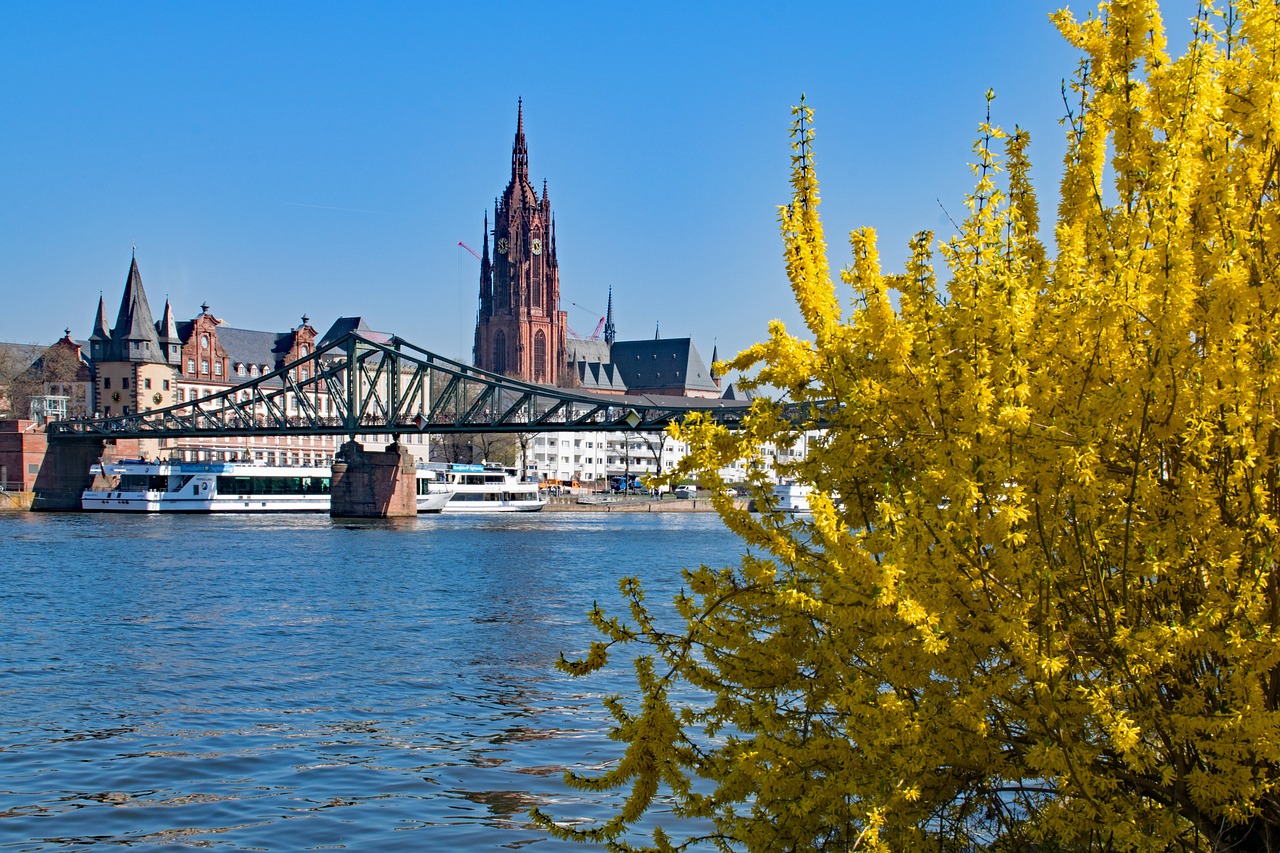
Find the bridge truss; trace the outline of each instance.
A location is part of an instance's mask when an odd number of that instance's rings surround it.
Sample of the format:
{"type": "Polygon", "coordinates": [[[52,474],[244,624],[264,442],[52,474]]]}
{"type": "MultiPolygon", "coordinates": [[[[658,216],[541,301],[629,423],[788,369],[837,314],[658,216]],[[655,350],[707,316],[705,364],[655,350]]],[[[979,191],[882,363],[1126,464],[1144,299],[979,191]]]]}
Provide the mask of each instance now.
{"type": "Polygon", "coordinates": [[[50,438],[160,438],[301,435],[516,433],[560,431],[657,431],[693,412],[705,412],[731,427],[745,415],[746,402],[676,397],[594,395],[566,389],[536,385],[493,374],[432,353],[398,337],[353,331],[295,362],[235,387],[163,408],[117,417],[60,421],[47,425],[50,438]]]}

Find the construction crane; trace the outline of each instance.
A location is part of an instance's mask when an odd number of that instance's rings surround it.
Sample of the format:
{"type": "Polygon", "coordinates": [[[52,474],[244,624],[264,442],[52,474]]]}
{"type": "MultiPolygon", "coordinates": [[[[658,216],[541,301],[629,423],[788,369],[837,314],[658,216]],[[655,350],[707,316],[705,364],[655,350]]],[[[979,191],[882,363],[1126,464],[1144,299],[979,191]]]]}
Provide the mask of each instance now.
{"type": "Polygon", "coordinates": [[[478,260],[482,260],[481,256],[464,242],[462,241],[458,241],[457,245],[465,249],[478,260]]]}
{"type": "MultiPolygon", "coordinates": [[[[606,317],[601,316],[594,331],[590,336],[585,338],[573,332],[575,337],[582,339],[594,341],[598,340],[606,322],[606,317]]],[[[570,302],[572,306],[587,313],[594,315],[594,313],[574,302],[570,302]]]]}

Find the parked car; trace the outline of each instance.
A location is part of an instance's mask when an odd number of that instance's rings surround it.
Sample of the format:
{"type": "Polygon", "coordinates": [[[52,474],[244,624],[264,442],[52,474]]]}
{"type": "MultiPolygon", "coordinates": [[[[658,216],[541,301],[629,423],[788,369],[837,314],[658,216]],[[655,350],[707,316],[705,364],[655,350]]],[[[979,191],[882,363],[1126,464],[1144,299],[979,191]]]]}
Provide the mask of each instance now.
{"type": "Polygon", "coordinates": [[[691,499],[697,497],[697,487],[690,485],[680,485],[675,488],[674,492],[676,499],[691,499]]]}

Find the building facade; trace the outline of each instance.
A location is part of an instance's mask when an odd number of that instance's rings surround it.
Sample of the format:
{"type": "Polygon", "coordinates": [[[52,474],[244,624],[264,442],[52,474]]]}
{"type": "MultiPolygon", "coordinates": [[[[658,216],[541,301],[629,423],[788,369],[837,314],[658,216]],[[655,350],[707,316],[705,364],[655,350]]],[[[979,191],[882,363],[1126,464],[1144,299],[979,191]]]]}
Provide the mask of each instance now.
{"type": "MultiPolygon", "coordinates": [[[[203,399],[273,373],[315,351],[318,334],[304,314],[300,325],[280,333],[235,328],[211,313],[209,304],[201,305],[201,313],[189,321],[176,321],[172,306],[166,301],[161,321],[155,322],[136,257],[132,258],[115,324],[109,327],[104,300],[100,299],[93,332],[88,343],[93,413],[105,417],[137,414],[203,399]]],[[[190,438],[144,442],[141,449],[144,454],[188,460],[252,460],[270,464],[329,464],[339,443],[337,436],[232,436],[216,440],[190,438]]],[[[325,414],[335,411],[323,389],[317,389],[312,403],[325,414]]],[[[341,318],[334,328],[366,328],[358,318],[341,318]]],[[[299,401],[286,394],[285,414],[297,414],[299,401]]],[[[282,386],[280,378],[267,378],[268,385],[282,386]]],[[[307,365],[293,369],[307,372],[307,365]]]]}

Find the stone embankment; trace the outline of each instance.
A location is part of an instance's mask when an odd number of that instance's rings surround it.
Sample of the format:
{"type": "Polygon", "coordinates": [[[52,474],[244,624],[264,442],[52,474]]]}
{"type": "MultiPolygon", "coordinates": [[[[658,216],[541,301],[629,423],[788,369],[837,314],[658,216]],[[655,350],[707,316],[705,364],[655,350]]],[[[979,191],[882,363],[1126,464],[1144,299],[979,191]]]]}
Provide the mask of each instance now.
{"type": "Polygon", "coordinates": [[[0,490],[0,512],[11,511],[27,511],[31,509],[35,493],[27,491],[12,491],[0,490]]]}
{"type": "MultiPolygon", "coordinates": [[[[701,497],[690,499],[653,499],[648,497],[576,496],[559,496],[550,498],[544,511],[597,512],[715,512],[709,497],[701,497]]],[[[740,499],[745,504],[746,498],[740,499]]]]}

